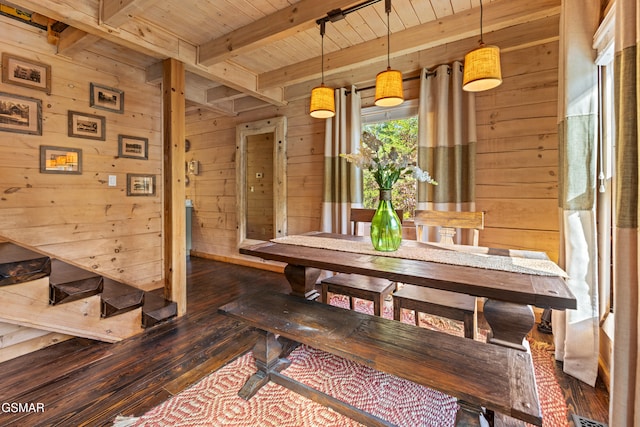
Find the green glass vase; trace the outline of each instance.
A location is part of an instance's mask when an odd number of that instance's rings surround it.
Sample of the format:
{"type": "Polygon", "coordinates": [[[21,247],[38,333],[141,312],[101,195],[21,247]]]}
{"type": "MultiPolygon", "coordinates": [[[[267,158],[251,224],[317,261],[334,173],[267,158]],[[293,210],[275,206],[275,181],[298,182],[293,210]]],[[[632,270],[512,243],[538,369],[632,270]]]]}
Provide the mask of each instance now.
{"type": "Polygon", "coordinates": [[[380,189],[380,196],[379,205],[372,219],[370,237],[375,250],[389,252],[397,250],[401,244],[402,236],[402,224],[392,204],[391,197],[391,189],[380,189]]]}

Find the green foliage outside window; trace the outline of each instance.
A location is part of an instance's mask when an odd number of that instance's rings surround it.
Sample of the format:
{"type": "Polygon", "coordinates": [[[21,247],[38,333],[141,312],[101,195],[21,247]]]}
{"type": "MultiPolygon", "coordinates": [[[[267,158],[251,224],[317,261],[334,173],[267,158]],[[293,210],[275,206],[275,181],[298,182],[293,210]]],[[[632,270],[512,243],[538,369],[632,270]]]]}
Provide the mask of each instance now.
{"type": "MultiPolygon", "coordinates": [[[[417,161],[417,148],[418,126],[417,115],[410,118],[363,125],[363,132],[369,132],[385,143],[395,147],[399,153],[412,153],[413,159],[417,161]]],[[[402,209],[404,218],[412,218],[416,208],[417,188],[417,180],[410,175],[397,181],[393,187],[392,196],[392,201],[395,209],[402,209]]],[[[363,208],[377,208],[379,195],[378,186],[371,171],[363,170],[363,208]]]]}

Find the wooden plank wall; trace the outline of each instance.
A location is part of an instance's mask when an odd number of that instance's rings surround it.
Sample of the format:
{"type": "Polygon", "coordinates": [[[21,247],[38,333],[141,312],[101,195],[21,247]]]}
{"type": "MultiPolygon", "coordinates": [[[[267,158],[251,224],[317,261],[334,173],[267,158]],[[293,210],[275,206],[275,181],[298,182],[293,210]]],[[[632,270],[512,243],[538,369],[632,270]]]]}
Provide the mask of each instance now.
{"type": "Polygon", "coordinates": [[[200,175],[190,177],[190,183],[186,188],[187,198],[192,199],[194,204],[192,226],[192,253],[239,261],[247,258],[238,254],[237,237],[236,194],[235,187],[236,125],[274,117],[286,115],[288,122],[287,137],[288,169],[287,184],[288,234],[297,234],[319,228],[324,164],[324,122],[308,116],[308,99],[293,102],[285,107],[269,107],[240,114],[235,117],[221,117],[216,113],[202,109],[187,115],[186,124],[187,137],[191,143],[191,148],[187,155],[187,161],[196,160],[200,161],[200,175]]]}
{"type": "Polygon", "coordinates": [[[556,262],[559,249],[558,175],[557,101],[558,95],[558,42],[552,42],[503,53],[502,58],[503,84],[495,90],[479,93],[476,98],[478,136],[476,174],[476,208],[486,212],[485,228],[480,237],[480,244],[485,246],[515,248],[545,251],[556,262]]]}
{"type": "Polygon", "coordinates": [[[155,197],[126,197],[126,173],[155,174],[161,184],[161,93],[159,87],[146,84],[144,70],[86,52],[73,59],[56,55],[56,47],[47,43],[46,32],[0,15],[0,30],[4,36],[0,51],[48,64],[52,70],[52,94],[24,87],[0,83],[0,92],[41,99],[43,106],[43,136],[0,132],[0,236],[29,245],[60,258],[68,260],[130,284],[146,289],[161,287],[161,214],[161,191],[157,189],[155,197]],[[44,174],[39,172],[39,149],[41,145],[80,148],[83,155],[83,175],[44,174]],[[68,137],[67,132],[67,114],[69,110],[100,115],[106,118],[106,141],[68,137]],[[124,90],[124,114],[90,107],[90,82],[124,90]],[[149,160],[118,158],[118,134],[149,138],[149,160]],[[116,175],[116,187],[108,187],[108,175],[116,175]]]}
{"type": "Polygon", "coordinates": [[[246,234],[248,239],[267,240],[275,238],[274,225],[274,166],[274,133],[247,136],[246,186],[246,234]]]}
{"type": "MultiPolygon", "coordinates": [[[[480,235],[480,245],[546,251],[552,259],[557,260],[559,242],[557,200],[557,167],[558,157],[556,120],[558,43],[551,42],[547,44],[530,45],[504,53],[501,58],[505,81],[499,88],[477,95],[477,209],[486,212],[486,228],[480,235]]],[[[288,117],[288,211],[289,235],[319,229],[322,192],[324,125],[322,121],[308,117],[308,98],[281,108],[272,107],[253,111],[234,118],[219,118],[216,114],[202,110],[187,116],[187,133],[193,148],[187,155],[201,162],[201,175],[192,178],[186,195],[194,201],[193,252],[238,261],[242,260],[237,248],[235,198],[235,128],[236,124],[282,115],[288,117]]],[[[405,83],[405,98],[418,97],[419,81],[412,80],[405,83]]],[[[362,91],[362,106],[372,105],[373,91],[362,91]]]]}
{"type": "Polygon", "coordinates": [[[71,336],[18,325],[0,322],[0,362],[6,361],[22,355],[48,346],[72,338],[71,336]]]}

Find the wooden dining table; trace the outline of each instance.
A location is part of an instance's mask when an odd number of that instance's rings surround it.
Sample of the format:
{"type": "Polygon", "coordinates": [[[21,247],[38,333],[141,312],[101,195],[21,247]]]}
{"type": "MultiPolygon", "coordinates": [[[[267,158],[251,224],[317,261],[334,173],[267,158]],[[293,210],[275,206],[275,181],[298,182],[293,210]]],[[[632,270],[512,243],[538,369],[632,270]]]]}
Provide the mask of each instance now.
{"type": "Polygon", "coordinates": [[[291,294],[302,298],[317,299],[316,283],[322,271],[357,274],[388,279],[393,281],[466,294],[486,299],[483,309],[483,313],[491,329],[487,342],[498,345],[521,350],[527,350],[525,338],[536,322],[532,306],[557,310],[576,309],[576,299],[568,287],[564,272],[541,252],[457,246],[447,246],[404,240],[399,251],[392,253],[378,253],[372,250],[368,237],[316,232],[302,235],[287,237],[240,248],[240,253],[286,264],[284,273],[291,287],[291,294]]]}

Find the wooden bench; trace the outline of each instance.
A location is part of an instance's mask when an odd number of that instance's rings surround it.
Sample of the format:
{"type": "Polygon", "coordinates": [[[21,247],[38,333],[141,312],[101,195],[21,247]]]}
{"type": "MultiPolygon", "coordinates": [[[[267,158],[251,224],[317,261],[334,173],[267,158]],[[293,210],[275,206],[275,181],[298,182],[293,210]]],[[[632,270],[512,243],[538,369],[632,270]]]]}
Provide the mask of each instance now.
{"type": "MultiPolygon", "coordinates": [[[[340,274],[321,280],[322,289],[321,298],[322,303],[329,303],[328,293],[348,296],[350,309],[354,309],[355,299],[363,299],[373,301],[374,305],[374,315],[381,316],[384,301],[396,288],[396,283],[383,278],[379,278],[354,274],[340,274]]],[[[350,211],[350,221],[352,225],[351,234],[355,236],[360,234],[360,226],[371,222],[377,209],[370,209],[352,208],[350,211]]],[[[402,224],[403,219],[403,210],[395,210],[402,224]]]]}
{"type": "MultiPolygon", "coordinates": [[[[419,326],[419,313],[426,313],[464,322],[465,338],[475,338],[477,331],[477,302],[474,296],[442,290],[409,285],[399,288],[393,295],[394,305],[394,319],[400,320],[401,309],[413,310],[415,314],[415,323],[419,326]]],[[[416,229],[416,240],[425,242],[425,227],[438,227],[438,242],[453,246],[456,229],[460,229],[464,232],[472,231],[472,237],[469,243],[478,247],[479,237],[479,231],[484,229],[484,212],[463,212],[449,211],[415,210],[414,222],[416,229]]]]}
{"type": "Polygon", "coordinates": [[[361,299],[373,301],[374,309],[374,315],[381,316],[384,304],[384,300],[396,289],[396,284],[386,279],[372,277],[353,274],[339,274],[321,281],[321,300],[324,304],[329,302],[328,293],[346,295],[349,300],[349,306],[352,311],[355,307],[354,299],[361,299]]]}
{"type": "Polygon", "coordinates": [[[410,285],[405,285],[393,293],[394,311],[394,320],[401,321],[402,309],[413,310],[415,313],[415,324],[419,327],[419,313],[422,312],[454,320],[463,322],[464,334],[466,338],[474,339],[477,327],[476,308],[476,298],[468,295],[452,292],[448,292],[430,288],[410,285]]]}
{"type": "Polygon", "coordinates": [[[261,387],[270,381],[278,383],[366,425],[391,425],[385,421],[357,409],[285,376],[279,372],[289,364],[285,358],[288,353],[283,348],[283,342],[301,343],[442,392],[457,398],[460,405],[456,421],[456,426],[479,425],[478,415],[486,408],[485,417],[497,425],[523,425],[510,417],[540,426],[542,421],[531,355],[526,352],[454,336],[379,317],[348,310],[285,294],[261,292],[251,295],[246,295],[221,307],[220,312],[247,323],[261,331],[262,335],[253,350],[258,370],[247,382],[238,395],[248,400],[261,387]]]}

